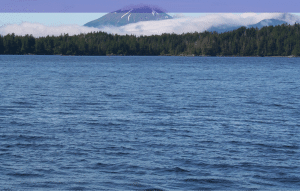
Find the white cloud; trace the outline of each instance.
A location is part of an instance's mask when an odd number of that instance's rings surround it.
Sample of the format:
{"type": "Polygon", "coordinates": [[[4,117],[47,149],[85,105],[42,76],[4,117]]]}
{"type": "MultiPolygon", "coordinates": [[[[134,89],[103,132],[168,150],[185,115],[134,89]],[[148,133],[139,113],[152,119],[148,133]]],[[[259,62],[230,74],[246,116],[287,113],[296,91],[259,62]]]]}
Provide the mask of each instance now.
{"type": "Polygon", "coordinates": [[[258,14],[254,13],[248,12],[250,13],[243,13],[240,15],[242,18],[253,17],[254,17],[258,14]]]}
{"type": "Polygon", "coordinates": [[[95,31],[100,31],[99,29],[95,28],[86,27],[77,25],[71,25],[51,26],[47,26],[37,23],[31,23],[25,22],[19,25],[17,24],[7,25],[0,27],[0,34],[3,35],[14,33],[16,34],[14,35],[22,35],[31,34],[35,37],[45,36],[49,35],[50,36],[55,35],[53,36],[58,36],[62,34],[67,33],[71,36],[72,35],[76,35],[82,33],[87,33],[95,31]]]}
{"type": "Polygon", "coordinates": [[[178,18],[169,20],[151,21],[147,21],[130,24],[125,26],[117,27],[105,27],[100,29],[94,28],[85,27],[77,25],[48,26],[36,23],[23,23],[19,25],[16,24],[12,25],[7,25],[0,28],[0,34],[5,35],[9,33],[15,33],[16,35],[20,35],[31,34],[36,37],[41,36],[45,36],[50,35],[59,36],[60,34],[67,33],[70,35],[92,32],[93,31],[104,31],[109,33],[125,35],[125,34],[144,35],[152,35],[166,33],[174,33],[179,34],[191,32],[202,32],[208,29],[213,26],[226,25],[230,26],[251,25],[259,22],[265,19],[278,19],[283,20],[293,25],[296,22],[300,22],[300,17],[292,14],[284,13],[260,13],[262,14],[252,13],[235,14],[229,13],[220,13],[218,14],[211,14],[204,16],[195,18],[189,17],[178,18]]]}
{"type": "Polygon", "coordinates": [[[181,13],[176,13],[178,14],[174,14],[173,17],[174,18],[183,18],[187,16],[181,13]]]}

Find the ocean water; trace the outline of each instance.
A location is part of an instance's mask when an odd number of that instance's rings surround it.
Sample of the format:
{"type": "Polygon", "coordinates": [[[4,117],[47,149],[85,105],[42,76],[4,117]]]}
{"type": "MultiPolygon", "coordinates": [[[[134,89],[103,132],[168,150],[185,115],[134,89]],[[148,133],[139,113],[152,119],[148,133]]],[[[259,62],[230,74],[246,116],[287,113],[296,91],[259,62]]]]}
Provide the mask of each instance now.
{"type": "Polygon", "coordinates": [[[10,56],[0,55],[0,190],[140,190],[300,190],[300,59],[296,58],[252,58],[184,57],[67,57],[61,56],[10,56]]]}

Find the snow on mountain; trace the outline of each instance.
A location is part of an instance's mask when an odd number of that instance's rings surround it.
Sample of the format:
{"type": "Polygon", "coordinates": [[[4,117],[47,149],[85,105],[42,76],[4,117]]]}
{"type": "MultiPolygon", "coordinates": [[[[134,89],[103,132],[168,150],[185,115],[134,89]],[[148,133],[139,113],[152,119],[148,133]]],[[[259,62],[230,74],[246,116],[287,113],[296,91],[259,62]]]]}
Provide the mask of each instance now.
{"type": "Polygon", "coordinates": [[[141,21],[162,20],[168,19],[172,19],[172,17],[164,12],[158,8],[144,5],[146,6],[138,6],[130,8],[121,9],[107,14],[95,20],[89,22],[84,25],[84,26],[91,27],[95,27],[100,28],[106,26],[118,26],[116,27],[122,26],[133,23],[136,23],[141,21]],[[128,14],[128,17],[124,17],[127,16],[128,14]]]}

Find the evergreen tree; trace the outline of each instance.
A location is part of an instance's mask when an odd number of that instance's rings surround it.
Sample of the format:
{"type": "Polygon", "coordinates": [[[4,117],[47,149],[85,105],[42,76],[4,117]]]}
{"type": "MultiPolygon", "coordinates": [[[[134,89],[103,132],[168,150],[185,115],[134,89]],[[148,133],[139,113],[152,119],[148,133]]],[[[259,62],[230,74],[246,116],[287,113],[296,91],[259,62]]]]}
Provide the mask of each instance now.
{"type": "Polygon", "coordinates": [[[262,56],[291,55],[299,55],[300,29],[300,24],[286,25],[264,27],[260,29],[256,28],[247,29],[244,27],[228,32],[219,34],[215,32],[191,33],[181,34],[167,34],[137,37],[133,35],[124,35],[126,36],[108,34],[104,32],[96,32],[71,36],[67,34],[63,34],[57,37],[51,36],[35,38],[31,35],[17,36],[14,34],[8,34],[4,36],[0,36],[0,54],[25,54],[32,53],[44,55],[45,54],[91,55],[119,54],[126,55],[163,55],[167,54],[178,55],[185,55],[189,54],[202,55],[212,55],[210,56],[225,55],[231,56],[233,55],[254,56],[258,55],[262,56]]]}
{"type": "Polygon", "coordinates": [[[3,36],[0,35],[0,54],[4,54],[4,50],[3,41],[3,36]]]}

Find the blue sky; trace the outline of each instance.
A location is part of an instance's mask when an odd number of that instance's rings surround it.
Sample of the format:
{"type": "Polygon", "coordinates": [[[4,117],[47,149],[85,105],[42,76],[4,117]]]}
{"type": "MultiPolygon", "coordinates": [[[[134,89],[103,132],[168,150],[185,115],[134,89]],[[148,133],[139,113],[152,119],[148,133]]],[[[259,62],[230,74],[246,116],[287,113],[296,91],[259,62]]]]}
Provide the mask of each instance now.
{"type": "Polygon", "coordinates": [[[300,0],[149,0],[79,0],[1,0],[0,12],[44,12],[42,13],[49,12],[88,13],[103,12],[101,13],[110,12],[127,6],[141,4],[148,4],[154,5],[166,10],[166,12],[187,13],[199,13],[210,12],[208,13],[221,12],[233,13],[240,12],[289,12],[291,13],[299,11],[300,4],[300,0]]]}

